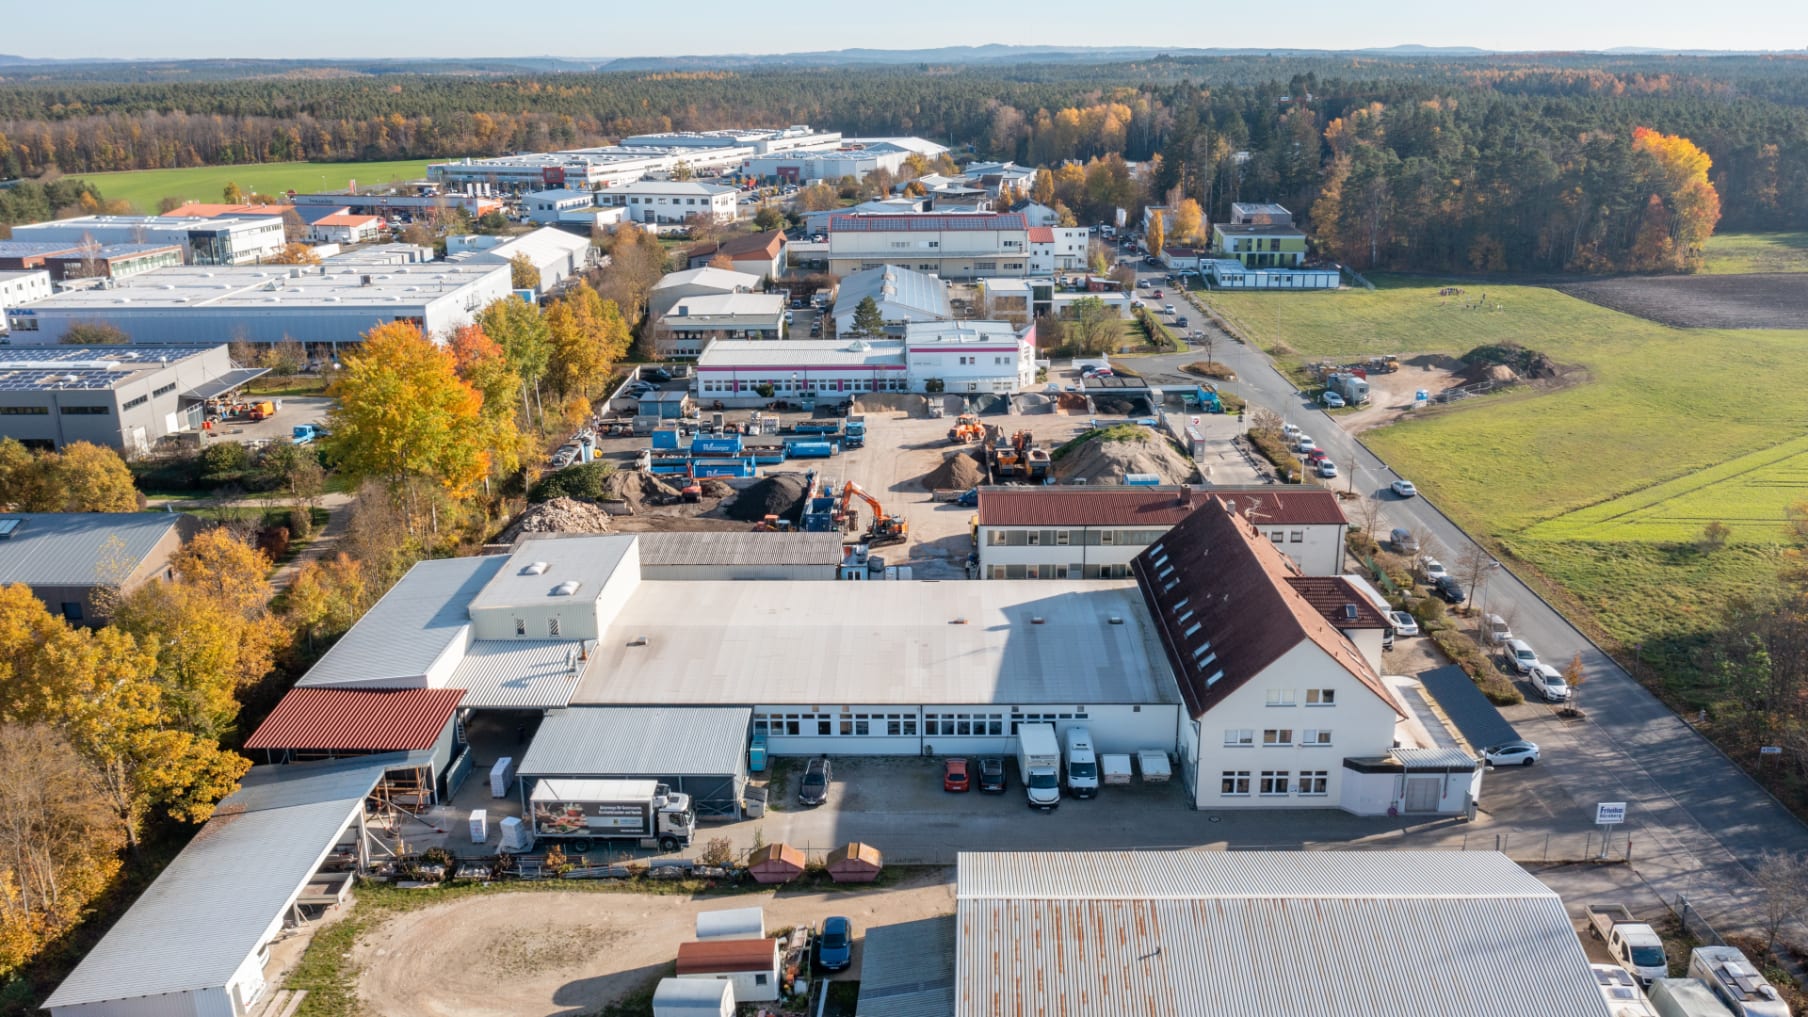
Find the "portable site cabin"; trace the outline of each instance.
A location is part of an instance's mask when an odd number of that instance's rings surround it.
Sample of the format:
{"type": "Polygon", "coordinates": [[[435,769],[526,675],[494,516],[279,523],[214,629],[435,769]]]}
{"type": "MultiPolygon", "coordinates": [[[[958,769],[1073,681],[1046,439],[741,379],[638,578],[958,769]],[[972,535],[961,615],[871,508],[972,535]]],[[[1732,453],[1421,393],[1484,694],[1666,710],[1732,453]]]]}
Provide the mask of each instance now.
{"type": "Polygon", "coordinates": [[[708,980],[700,978],[683,978],[667,977],[659,982],[652,1001],[653,1017],[734,1017],[736,1001],[733,982],[729,980],[708,980]]]}
{"type": "Polygon", "coordinates": [[[755,881],[764,884],[787,883],[802,873],[806,866],[806,858],[802,851],[784,843],[771,843],[749,855],[749,870],[755,881]]]}
{"type": "Polygon", "coordinates": [[[883,868],[882,855],[874,846],[860,842],[852,842],[830,853],[827,860],[827,869],[832,880],[837,883],[869,883],[876,880],[883,868]]]}
{"type": "Polygon", "coordinates": [[[778,941],[771,939],[742,939],[683,943],[678,948],[676,972],[679,979],[715,979],[733,983],[733,998],[738,1002],[765,1002],[777,1000],[780,994],[780,954],[778,941]]]}
{"type": "Polygon", "coordinates": [[[762,907],[752,907],[699,913],[695,918],[696,941],[732,939],[764,938],[766,934],[762,907]]]}

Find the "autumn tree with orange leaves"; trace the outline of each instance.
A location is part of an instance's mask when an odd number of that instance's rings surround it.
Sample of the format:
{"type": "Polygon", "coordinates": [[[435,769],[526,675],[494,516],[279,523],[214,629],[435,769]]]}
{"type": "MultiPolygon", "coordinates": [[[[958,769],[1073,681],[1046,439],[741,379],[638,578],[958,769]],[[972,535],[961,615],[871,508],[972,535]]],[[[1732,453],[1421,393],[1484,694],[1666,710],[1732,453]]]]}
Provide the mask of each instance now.
{"type": "Polygon", "coordinates": [[[1712,164],[1710,157],[1689,139],[1640,127],[1634,130],[1632,143],[1635,153],[1649,158],[1654,166],[1648,174],[1651,191],[1626,266],[1633,271],[1691,271],[1701,266],[1704,247],[1721,215],[1720,197],[1707,176],[1712,164]]]}

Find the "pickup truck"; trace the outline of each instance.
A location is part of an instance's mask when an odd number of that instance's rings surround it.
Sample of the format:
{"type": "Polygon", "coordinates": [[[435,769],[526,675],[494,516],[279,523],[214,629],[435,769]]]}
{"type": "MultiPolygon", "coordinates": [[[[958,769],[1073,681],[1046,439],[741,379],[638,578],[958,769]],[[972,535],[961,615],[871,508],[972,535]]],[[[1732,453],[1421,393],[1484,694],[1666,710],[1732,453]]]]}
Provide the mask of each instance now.
{"type": "Polygon", "coordinates": [[[1605,942],[1614,961],[1638,978],[1642,984],[1649,984],[1652,979],[1668,977],[1668,964],[1661,939],[1649,924],[1635,922],[1628,908],[1621,904],[1588,904],[1586,908],[1592,933],[1605,942]]]}

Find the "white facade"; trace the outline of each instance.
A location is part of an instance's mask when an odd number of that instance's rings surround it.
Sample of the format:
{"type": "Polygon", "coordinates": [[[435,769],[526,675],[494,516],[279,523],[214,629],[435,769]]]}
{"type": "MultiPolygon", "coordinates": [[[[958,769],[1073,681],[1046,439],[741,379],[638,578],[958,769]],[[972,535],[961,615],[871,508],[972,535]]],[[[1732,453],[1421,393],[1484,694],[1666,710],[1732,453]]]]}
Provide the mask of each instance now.
{"type": "Polygon", "coordinates": [[[940,382],[946,393],[1015,393],[1033,388],[1035,377],[1035,333],[1033,325],[1020,334],[1009,322],[931,322],[912,322],[905,326],[907,377],[911,391],[931,392],[933,382],[940,382]]]}
{"type": "Polygon", "coordinates": [[[491,263],[510,263],[515,257],[526,255],[540,274],[538,292],[543,295],[552,292],[568,279],[582,272],[592,264],[595,250],[588,239],[553,227],[543,227],[523,236],[507,237],[476,234],[447,237],[448,258],[469,254],[491,263]]]}
{"type": "Polygon", "coordinates": [[[695,358],[712,342],[720,340],[774,341],[786,338],[785,297],[777,294],[735,293],[684,297],[660,318],[654,336],[656,350],[661,357],[695,358]]]}
{"type": "Polygon", "coordinates": [[[586,190],[554,189],[528,193],[522,197],[522,204],[528,218],[533,222],[544,225],[558,222],[564,212],[588,208],[596,205],[594,192],[586,190]]]}
{"type": "Polygon", "coordinates": [[[1070,726],[1088,727],[1100,752],[1130,752],[1146,748],[1171,749],[1182,707],[1169,703],[1129,704],[1028,704],[971,703],[914,705],[836,704],[765,704],[754,707],[754,731],[768,734],[768,751],[775,755],[998,755],[1015,753],[1017,728],[1024,723],[1053,723],[1060,738],[1070,726]]]}
{"type": "MultiPolygon", "coordinates": [[[[1342,574],[1346,550],[1345,537],[1348,528],[1347,523],[1305,523],[1280,525],[1266,520],[1257,519],[1257,526],[1276,548],[1285,554],[1308,576],[1329,576],[1342,574]]],[[[1238,500],[1235,495],[1226,495],[1232,501],[1238,500]]]]}
{"type": "Polygon", "coordinates": [[[473,322],[477,312],[512,292],[507,264],[342,265],[330,261],[320,266],[188,267],[144,273],[116,283],[109,289],[68,291],[12,312],[13,341],[55,344],[72,324],[98,322],[116,326],[138,343],[190,343],[199,341],[272,343],[290,339],[306,343],[357,343],[375,325],[395,321],[410,322],[436,339],[473,322]]]}
{"type": "Polygon", "coordinates": [[[731,222],[736,216],[738,191],[732,188],[692,181],[644,180],[599,192],[598,203],[605,206],[626,207],[629,220],[637,222],[681,224],[698,215],[711,216],[718,222],[731,222]]]}
{"type": "Polygon", "coordinates": [[[336,214],[316,221],[308,226],[309,237],[316,242],[330,244],[358,244],[372,242],[380,238],[384,223],[379,217],[353,214],[336,214]]]}
{"type": "Polygon", "coordinates": [[[843,276],[862,270],[894,265],[951,279],[970,279],[991,276],[1021,277],[1030,274],[1029,226],[1023,215],[1014,213],[847,214],[831,217],[829,233],[829,268],[834,275],[843,276]]]}
{"type": "Polygon", "coordinates": [[[893,146],[876,146],[871,148],[757,156],[744,162],[740,169],[743,175],[761,179],[774,178],[791,182],[804,183],[826,180],[834,181],[844,177],[860,178],[881,169],[894,174],[898,173],[912,154],[907,150],[893,146]]]}
{"type": "Polygon", "coordinates": [[[282,218],[273,216],[210,219],[197,217],[132,216],[95,215],[13,227],[13,240],[108,244],[172,243],[182,246],[190,265],[243,265],[263,262],[281,251],[286,242],[282,218]]]}
{"type": "Polygon", "coordinates": [[[1059,272],[1085,271],[1088,267],[1087,258],[1091,232],[1083,228],[1039,227],[1030,230],[1030,274],[1038,276],[1052,275],[1059,272]]]}
{"type": "Polygon", "coordinates": [[[1310,640],[1304,640],[1212,707],[1200,719],[1183,723],[1180,733],[1183,767],[1194,775],[1195,805],[1200,808],[1325,808],[1340,805],[1346,756],[1382,756],[1392,749],[1397,711],[1310,640]]]}
{"type": "Polygon", "coordinates": [[[23,270],[19,271],[0,271],[0,330],[5,329],[8,309],[32,303],[52,296],[52,288],[49,271],[44,270],[23,270]]]}

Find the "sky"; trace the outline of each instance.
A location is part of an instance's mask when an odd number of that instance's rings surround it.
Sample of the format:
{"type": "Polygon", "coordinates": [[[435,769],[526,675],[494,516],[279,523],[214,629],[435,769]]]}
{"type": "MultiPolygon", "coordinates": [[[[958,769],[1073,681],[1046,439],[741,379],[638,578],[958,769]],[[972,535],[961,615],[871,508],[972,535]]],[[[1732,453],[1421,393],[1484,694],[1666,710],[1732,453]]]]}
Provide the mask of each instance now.
{"type": "Polygon", "coordinates": [[[701,0],[673,3],[613,0],[561,10],[474,0],[366,0],[357,4],[336,0],[256,5],[237,0],[84,0],[74,8],[47,0],[0,0],[0,53],[49,58],[180,59],[184,58],[583,57],[780,53],[859,47],[893,49],[993,43],[1052,45],[1348,49],[1412,44],[1508,50],[1569,50],[1626,47],[1739,50],[1808,48],[1808,20],[1798,0],[1725,0],[1705,7],[1696,0],[1384,0],[1296,0],[1283,4],[1228,3],[1223,0],[1142,0],[1123,7],[1086,0],[1046,0],[977,17],[939,18],[925,8],[828,0],[792,0],[770,5],[701,0]]]}

